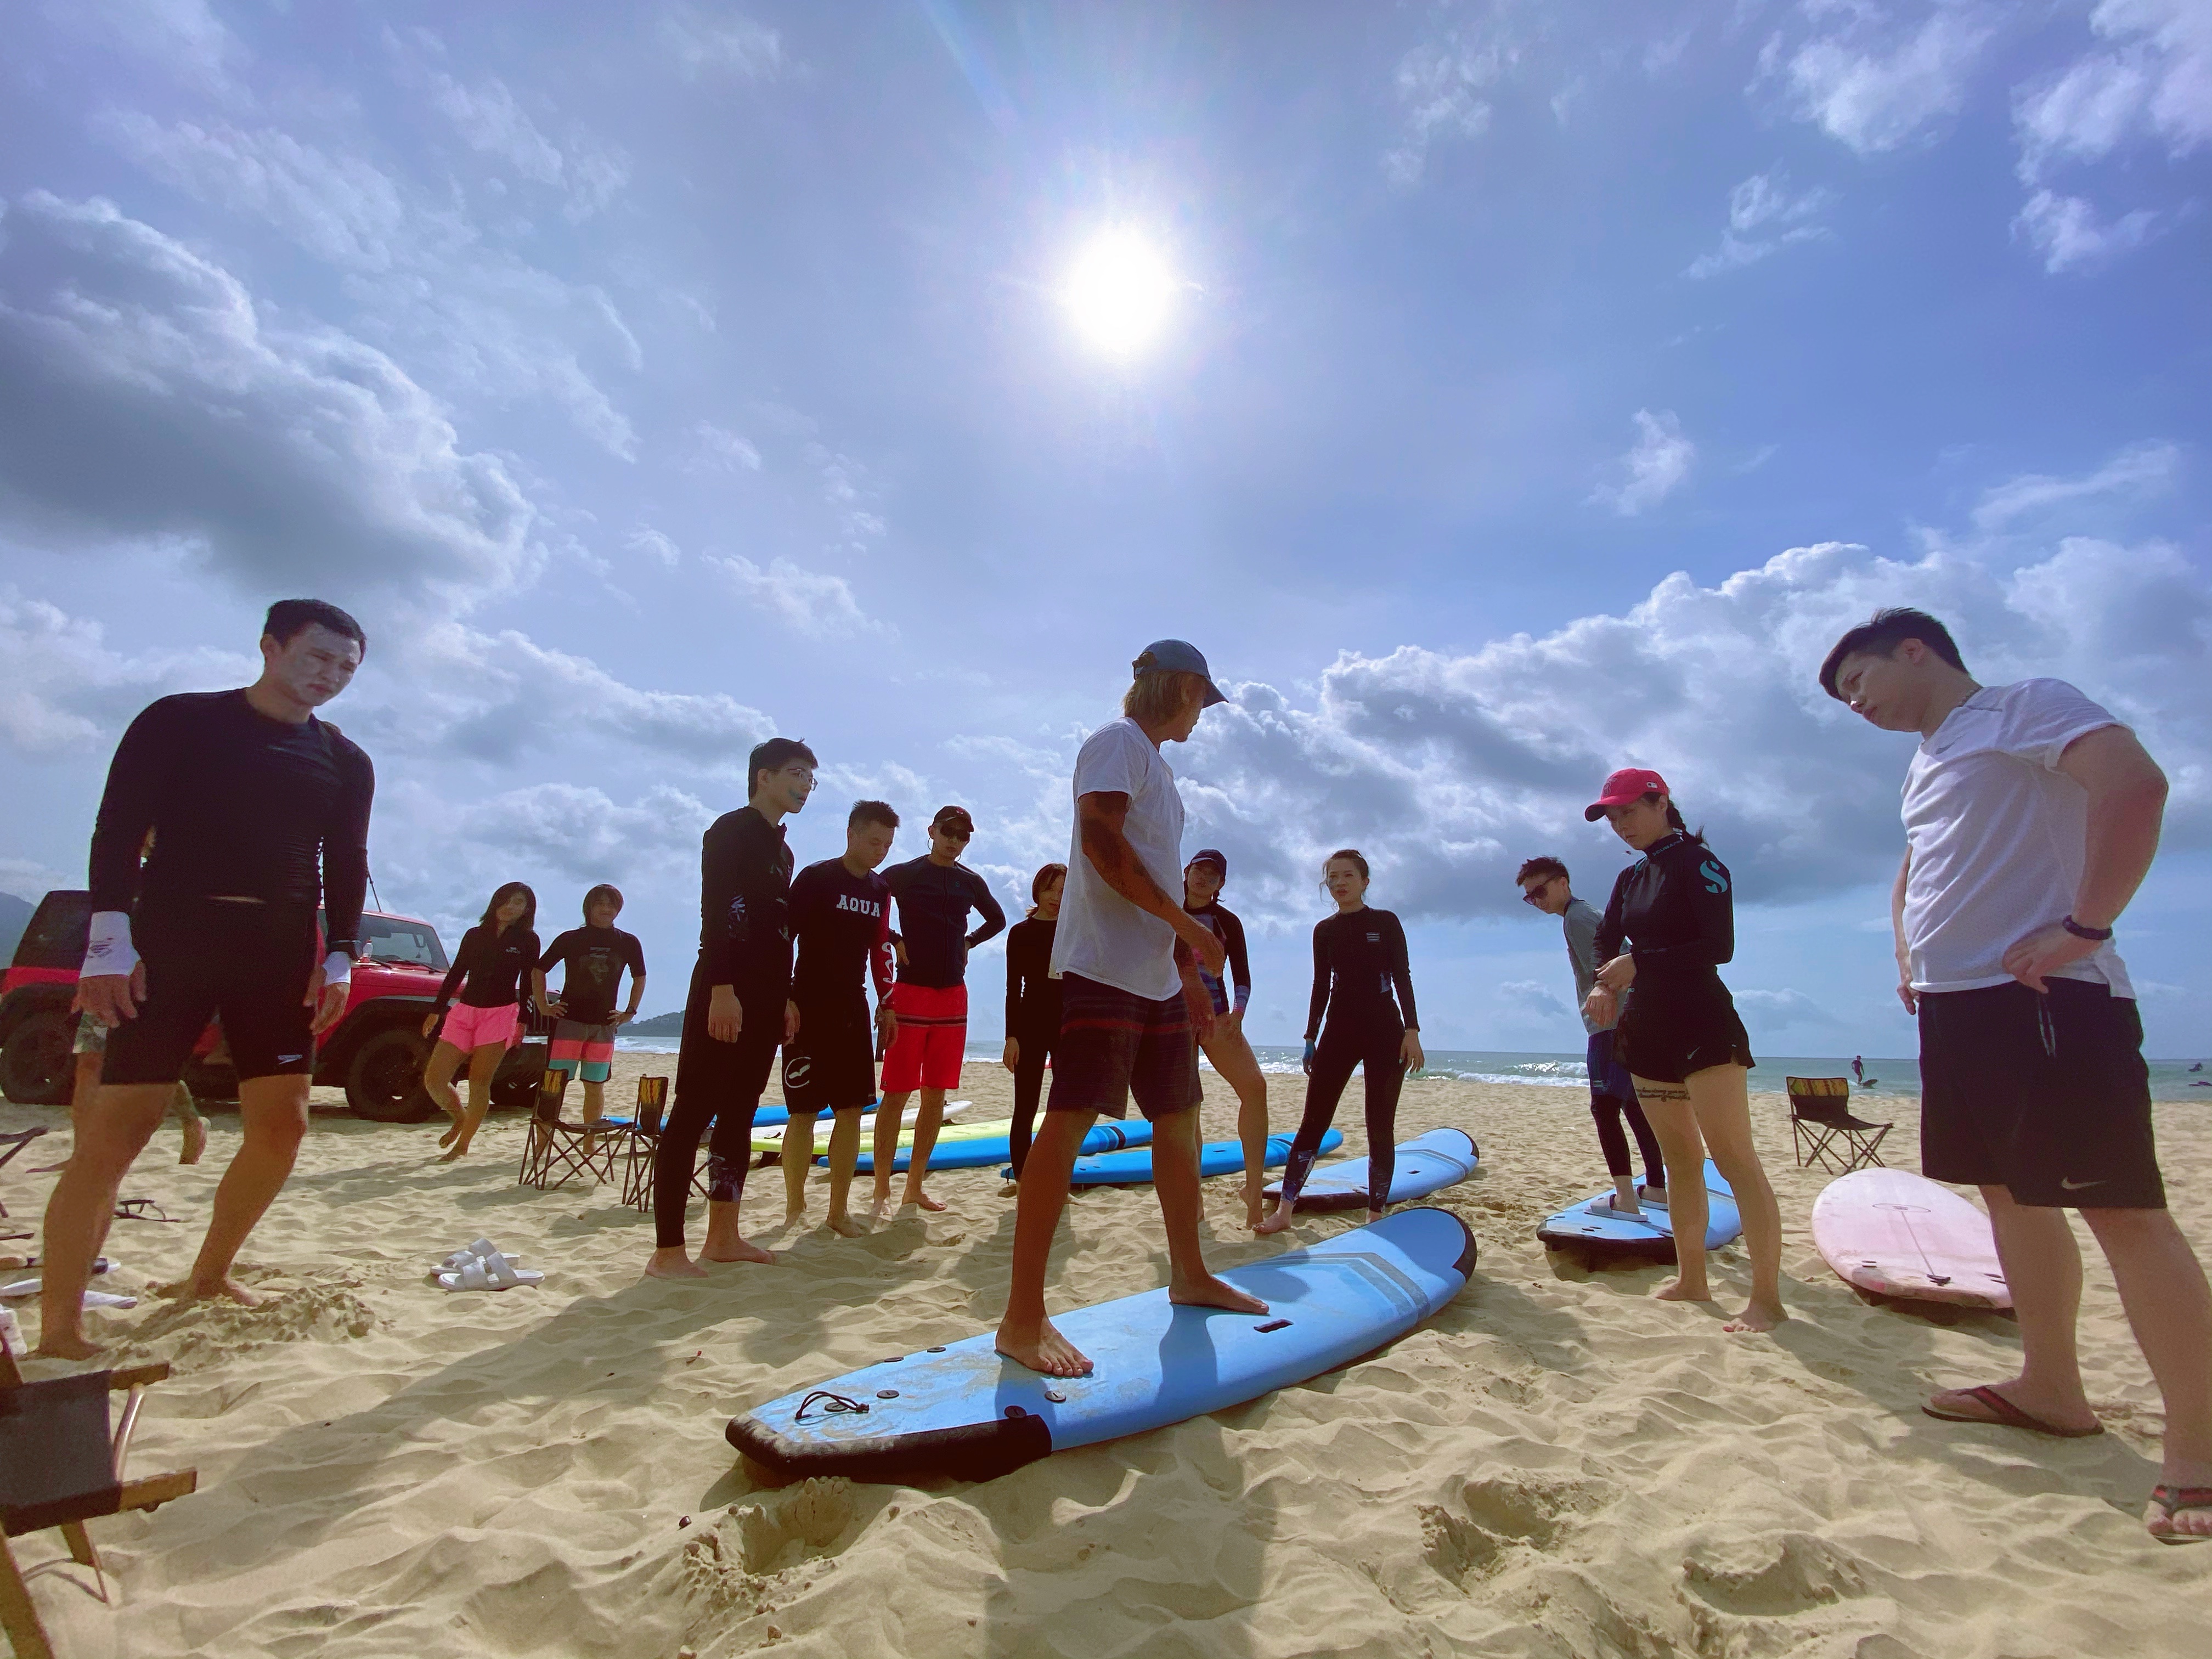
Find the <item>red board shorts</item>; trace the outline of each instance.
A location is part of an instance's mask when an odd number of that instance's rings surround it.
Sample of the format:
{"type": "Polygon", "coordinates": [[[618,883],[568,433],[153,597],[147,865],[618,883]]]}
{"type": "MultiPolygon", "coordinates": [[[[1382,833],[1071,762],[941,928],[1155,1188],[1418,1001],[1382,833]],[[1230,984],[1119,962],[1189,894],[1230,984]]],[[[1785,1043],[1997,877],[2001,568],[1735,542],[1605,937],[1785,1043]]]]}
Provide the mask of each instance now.
{"type": "Polygon", "coordinates": [[[605,1083],[610,1077],[617,1027],[612,1024],[595,1024],[562,1019],[557,1022],[550,1045],[547,1067],[574,1073],[584,1083],[605,1083]]]}
{"type": "Polygon", "coordinates": [[[439,1030],[439,1039],[468,1054],[478,1048],[494,1044],[512,1049],[518,1039],[519,1006],[512,1003],[496,1007],[477,1007],[464,1003],[455,1005],[448,1012],[439,1030]]]}
{"type": "Polygon", "coordinates": [[[968,1000],[965,984],[940,988],[902,981],[893,987],[889,1001],[896,1023],[896,1033],[884,1060],[880,1086],[884,1094],[907,1093],[918,1088],[948,1090],[959,1087],[966,1038],[968,1000]]]}

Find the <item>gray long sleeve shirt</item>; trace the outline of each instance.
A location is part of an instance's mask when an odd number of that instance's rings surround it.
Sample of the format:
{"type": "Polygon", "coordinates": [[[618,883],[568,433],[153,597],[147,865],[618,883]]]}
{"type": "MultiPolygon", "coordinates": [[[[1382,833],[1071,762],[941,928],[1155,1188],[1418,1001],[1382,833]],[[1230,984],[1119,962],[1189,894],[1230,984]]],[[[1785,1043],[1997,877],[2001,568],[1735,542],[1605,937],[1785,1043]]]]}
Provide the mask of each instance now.
{"type": "Polygon", "coordinates": [[[1613,1027],[1595,1021],[1582,1009],[1595,985],[1597,970],[1602,964],[1597,959],[1595,939],[1602,919],[1598,909],[1579,897],[1571,897],[1561,918],[1577,989],[1577,1005],[1588,1034],[1593,1035],[1613,1027]]]}

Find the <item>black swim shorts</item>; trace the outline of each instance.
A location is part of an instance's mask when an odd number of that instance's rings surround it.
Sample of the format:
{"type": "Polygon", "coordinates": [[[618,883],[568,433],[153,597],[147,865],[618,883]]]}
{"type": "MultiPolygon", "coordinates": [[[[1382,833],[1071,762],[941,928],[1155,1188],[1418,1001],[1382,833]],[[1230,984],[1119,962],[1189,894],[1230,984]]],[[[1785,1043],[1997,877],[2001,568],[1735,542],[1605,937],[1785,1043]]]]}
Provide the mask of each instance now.
{"type": "Polygon", "coordinates": [[[1922,1168],[1930,1179],[1964,1185],[2005,1187],[2018,1204],[2040,1207],[2160,1209],[2166,1203],[2155,1152],[2149,1089],[2137,1005],[2100,983],[2049,977],[2045,995],[2017,982],[1962,992],[1923,993],[1918,999],[1922,1087],[1922,1168]]]}
{"type": "Polygon", "coordinates": [[[865,996],[858,994],[842,999],[801,1002],[799,1033],[783,1049],[782,1079],[785,1103],[794,1117],[823,1111],[863,1108],[877,1098],[873,1028],[865,996]]]}
{"type": "Polygon", "coordinates": [[[101,1080],[109,1085],[175,1083],[211,1018],[219,1012],[240,1082],[280,1075],[311,1075],[314,1063],[313,1011],[305,1000],[318,950],[315,913],[311,908],[207,900],[155,910],[133,919],[133,941],[145,967],[147,994],[136,1015],[109,1031],[101,1080]]]}
{"type": "Polygon", "coordinates": [[[1198,1106],[1201,1097],[1195,1033],[1182,995],[1155,1001],[1072,973],[1062,976],[1062,1025],[1052,1054],[1052,1083],[1045,1109],[1050,1111],[1079,1110],[1124,1117],[1132,1094],[1145,1118],[1153,1121],[1198,1106]]]}
{"type": "Polygon", "coordinates": [[[1617,1029],[1616,1054],[1633,1078],[1678,1085],[1696,1073],[1718,1065],[1733,1064],[1749,1069],[1754,1063],[1747,1033],[1727,989],[1717,973],[1677,976],[1656,975],[1638,979],[1617,1029]]]}

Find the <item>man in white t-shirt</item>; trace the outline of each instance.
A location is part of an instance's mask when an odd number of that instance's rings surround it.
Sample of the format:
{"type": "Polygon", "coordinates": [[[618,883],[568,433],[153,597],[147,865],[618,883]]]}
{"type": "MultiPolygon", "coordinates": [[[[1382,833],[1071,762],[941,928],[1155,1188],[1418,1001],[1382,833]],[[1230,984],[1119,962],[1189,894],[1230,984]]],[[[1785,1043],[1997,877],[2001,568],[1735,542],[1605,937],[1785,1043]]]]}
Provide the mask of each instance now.
{"type": "Polygon", "coordinates": [[[2166,1425],[2162,1474],[2144,1519],[2154,1534],[2174,1542],[2212,1537],[2212,1295],[2199,1261],[2165,1206],[2135,994],[2112,937],[2157,850],[2166,780],[2127,727],[2069,684],[2048,678],[1987,689],[1972,680],[1944,625],[1918,611],[1892,610],[1842,636],[1820,669],[1821,686],[1881,729],[1920,733],[1902,796],[1907,849],[1892,896],[1902,1001],[1918,1020],[1921,1040],[1923,1170],[1929,1178],[1980,1188],[2019,1318],[2024,1363],[2016,1378],[1936,1394],[1923,1408],[1943,1420],[2000,1425],[2069,1438],[2103,1431],[2083,1390],[2075,1346],[2082,1266],[2063,1210],[2078,1209],[2111,1264],[2129,1320],[2163,1395],[2166,1425]]]}
{"type": "Polygon", "coordinates": [[[1171,1301],[1264,1316],[1267,1304],[1209,1273],[1200,1248],[1198,1043],[1212,1028],[1212,1004],[1198,971],[1222,972],[1225,952],[1216,934],[1182,907],[1183,805],[1159,745],[1188,739],[1205,708],[1224,700],[1195,647],[1174,640],[1154,642],[1136,660],[1122,717],[1092,733],[1081,748],[1073,778],[1076,824],[1050,965],[1062,984],[1062,1021],[1044,1118],[1025,1160],[1018,1206],[1009,1299],[995,1343],[999,1352],[1047,1376],[1079,1376],[1092,1365],[1046,1318],[1044,1284],[1049,1252],[1068,1191],[1073,1163],[1097,1115],[1125,1115],[1131,1095],[1153,1127],[1154,1182],[1167,1229],[1171,1301]]]}

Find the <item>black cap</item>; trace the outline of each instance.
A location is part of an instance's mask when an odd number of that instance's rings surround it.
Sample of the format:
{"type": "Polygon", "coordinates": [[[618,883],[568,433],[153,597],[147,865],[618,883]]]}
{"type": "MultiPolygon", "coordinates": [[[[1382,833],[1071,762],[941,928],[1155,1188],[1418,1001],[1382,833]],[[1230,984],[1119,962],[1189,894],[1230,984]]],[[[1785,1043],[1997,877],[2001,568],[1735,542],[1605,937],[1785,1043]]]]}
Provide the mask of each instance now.
{"type": "Polygon", "coordinates": [[[1186,867],[1201,863],[1212,865],[1219,870],[1225,880],[1227,867],[1227,861],[1224,854],[1218,849],[1204,848],[1196,853],[1187,863],[1186,867]]]}
{"type": "Polygon", "coordinates": [[[967,810],[960,806],[949,805],[939,809],[931,822],[933,830],[950,824],[954,826],[972,838],[975,830],[973,820],[967,810]]]}

